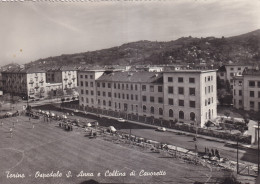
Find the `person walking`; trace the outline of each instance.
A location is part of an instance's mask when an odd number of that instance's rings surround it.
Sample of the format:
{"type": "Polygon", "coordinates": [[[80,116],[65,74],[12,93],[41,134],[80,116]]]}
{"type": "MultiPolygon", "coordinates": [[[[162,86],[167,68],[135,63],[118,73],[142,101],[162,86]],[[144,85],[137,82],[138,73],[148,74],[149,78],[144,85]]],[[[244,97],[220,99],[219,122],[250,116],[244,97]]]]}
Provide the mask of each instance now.
{"type": "Polygon", "coordinates": [[[13,129],[11,127],[9,131],[10,132],[10,136],[12,139],[13,135],[13,129]]]}

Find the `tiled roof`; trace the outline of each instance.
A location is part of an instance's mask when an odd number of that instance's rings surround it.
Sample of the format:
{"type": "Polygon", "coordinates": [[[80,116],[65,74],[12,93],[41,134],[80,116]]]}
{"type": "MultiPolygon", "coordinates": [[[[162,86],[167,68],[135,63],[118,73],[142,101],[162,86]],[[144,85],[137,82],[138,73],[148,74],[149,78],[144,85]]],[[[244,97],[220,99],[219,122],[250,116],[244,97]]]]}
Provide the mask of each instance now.
{"type": "Polygon", "coordinates": [[[260,77],[260,72],[259,68],[257,69],[245,69],[243,73],[243,75],[257,75],[258,76],[259,75],[260,77]]]}
{"type": "Polygon", "coordinates": [[[35,67],[33,68],[24,69],[18,68],[12,68],[4,71],[1,73],[44,73],[45,71],[46,70],[39,68],[35,68],[35,67]]]}
{"type": "Polygon", "coordinates": [[[97,79],[97,81],[102,81],[121,82],[134,82],[139,83],[137,82],[144,83],[163,83],[163,77],[162,73],[152,72],[115,72],[107,73],[105,72],[102,76],[97,79]]]}

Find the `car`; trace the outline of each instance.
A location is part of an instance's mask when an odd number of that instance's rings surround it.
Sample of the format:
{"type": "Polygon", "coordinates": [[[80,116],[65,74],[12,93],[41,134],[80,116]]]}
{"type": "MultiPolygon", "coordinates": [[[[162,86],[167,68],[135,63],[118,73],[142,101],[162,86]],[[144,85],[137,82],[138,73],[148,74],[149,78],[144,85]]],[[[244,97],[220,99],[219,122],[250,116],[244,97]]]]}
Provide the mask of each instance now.
{"type": "Polygon", "coordinates": [[[117,118],[117,121],[122,122],[126,122],[126,120],[122,118],[117,118]]]}
{"type": "Polygon", "coordinates": [[[166,131],[166,128],[162,127],[159,127],[155,130],[159,131],[164,132],[166,131]]]}
{"type": "Polygon", "coordinates": [[[87,114],[85,115],[90,114],[88,112],[84,111],[84,114],[87,114]]]}
{"type": "Polygon", "coordinates": [[[74,109],[74,112],[80,112],[76,109],[74,109]]]}
{"type": "Polygon", "coordinates": [[[111,133],[115,133],[117,131],[113,126],[109,126],[107,129],[107,131],[111,133]]]}

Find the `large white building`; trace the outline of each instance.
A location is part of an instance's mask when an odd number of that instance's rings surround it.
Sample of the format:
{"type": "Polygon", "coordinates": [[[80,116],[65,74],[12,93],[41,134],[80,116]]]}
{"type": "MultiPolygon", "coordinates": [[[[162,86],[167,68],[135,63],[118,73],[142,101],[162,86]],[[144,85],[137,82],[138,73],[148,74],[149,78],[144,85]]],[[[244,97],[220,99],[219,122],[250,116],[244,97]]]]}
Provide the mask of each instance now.
{"type": "Polygon", "coordinates": [[[196,70],[183,70],[163,72],[133,72],[106,70],[83,70],[78,72],[80,104],[83,107],[91,107],[130,114],[136,114],[140,116],[150,117],[172,121],[178,120],[179,122],[192,123],[195,121],[202,127],[204,126],[205,122],[216,117],[217,113],[216,98],[216,70],[206,70],[202,71],[196,70]]]}

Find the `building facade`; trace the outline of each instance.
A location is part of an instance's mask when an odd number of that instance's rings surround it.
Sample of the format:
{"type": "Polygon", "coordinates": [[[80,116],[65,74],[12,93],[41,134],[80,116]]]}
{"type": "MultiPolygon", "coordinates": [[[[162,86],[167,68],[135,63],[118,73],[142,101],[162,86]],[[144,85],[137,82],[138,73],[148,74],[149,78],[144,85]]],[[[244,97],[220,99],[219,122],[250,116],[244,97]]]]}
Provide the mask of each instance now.
{"type": "Polygon", "coordinates": [[[255,111],[259,111],[260,109],[260,71],[258,67],[255,69],[248,69],[243,72],[243,76],[234,79],[234,83],[233,84],[235,88],[234,87],[233,93],[234,97],[233,102],[235,108],[242,109],[249,111],[250,110],[255,111]]]}
{"type": "Polygon", "coordinates": [[[216,70],[210,70],[201,71],[195,70],[189,70],[185,71],[183,70],[164,72],[131,72],[96,70],[90,71],[78,71],[79,87],[79,99],[81,107],[92,107],[119,112],[123,112],[129,114],[135,114],[141,116],[152,117],[158,119],[162,119],[172,121],[176,120],[180,122],[189,123],[197,122],[202,128],[207,121],[216,117],[217,113],[216,102],[216,70]]]}

